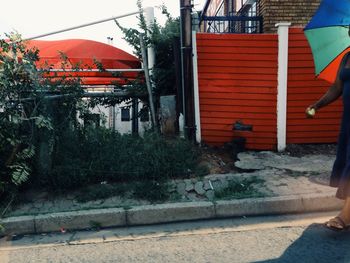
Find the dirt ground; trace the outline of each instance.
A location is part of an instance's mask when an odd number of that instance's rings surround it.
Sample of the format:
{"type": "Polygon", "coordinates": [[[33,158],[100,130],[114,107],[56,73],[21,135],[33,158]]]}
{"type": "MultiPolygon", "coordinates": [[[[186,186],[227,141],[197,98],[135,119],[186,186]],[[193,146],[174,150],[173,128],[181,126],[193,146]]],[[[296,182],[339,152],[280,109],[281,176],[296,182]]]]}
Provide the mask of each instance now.
{"type": "Polygon", "coordinates": [[[231,172],[235,170],[234,162],[235,162],[234,156],[230,150],[224,147],[216,147],[205,146],[201,147],[201,158],[200,156],[201,161],[200,164],[208,167],[210,175],[211,174],[222,174],[231,172]]]}
{"type": "MultiPolygon", "coordinates": [[[[220,174],[239,171],[234,164],[237,159],[237,151],[230,146],[217,147],[203,146],[201,149],[201,164],[205,165],[208,167],[211,174],[220,174]]],[[[296,157],[301,157],[305,155],[316,155],[320,154],[335,155],[336,153],[336,144],[291,144],[287,146],[285,151],[281,153],[296,157]]]]}
{"type": "Polygon", "coordinates": [[[291,145],[287,145],[286,151],[284,153],[297,157],[302,157],[302,156],[311,154],[315,155],[320,154],[335,155],[336,153],[336,144],[289,144],[291,145]]]}

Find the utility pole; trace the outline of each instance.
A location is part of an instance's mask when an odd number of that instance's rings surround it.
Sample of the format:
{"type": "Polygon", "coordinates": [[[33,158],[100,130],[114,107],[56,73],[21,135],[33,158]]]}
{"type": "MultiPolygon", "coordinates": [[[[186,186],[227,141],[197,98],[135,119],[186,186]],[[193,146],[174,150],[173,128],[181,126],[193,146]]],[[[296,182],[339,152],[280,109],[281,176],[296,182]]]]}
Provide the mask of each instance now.
{"type": "MultiPolygon", "coordinates": [[[[143,9],[144,13],[145,21],[148,29],[150,30],[153,26],[155,22],[154,12],[154,8],[152,7],[147,7],[143,9]]],[[[153,74],[154,67],[155,63],[155,53],[154,48],[153,46],[149,46],[148,48],[147,46],[147,55],[148,67],[150,71],[150,76],[154,75],[153,74]]],[[[151,35],[150,31],[147,31],[147,36],[150,37],[151,37],[151,35]]]]}
{"type": "Polygon", "coordinates": [[[192,11],[192,7],[191,0],[180,0],[180,12],[181,34],[181,47],[182,69],[182,74],[183,106],[183,110],[185,122],[185,136],[190,140],[195,141],[195,118],[194,99],[193,80],[192,41],[192,19],[191,15],[192,11]]]}
{"type": "Polygon", "coordinates": [[[149,72],[147,55],[146,48],[143,41],[144,41],[144,35],[141,33],[139,34],[141,50],[142,54],[143,65],[146,83],[148,94],[150,107],[151,113],[152,124],[152,128],[157,128],[157,124],[156,120],[154,103],[153,96],[152,88],[150,78],[149,72]]]}

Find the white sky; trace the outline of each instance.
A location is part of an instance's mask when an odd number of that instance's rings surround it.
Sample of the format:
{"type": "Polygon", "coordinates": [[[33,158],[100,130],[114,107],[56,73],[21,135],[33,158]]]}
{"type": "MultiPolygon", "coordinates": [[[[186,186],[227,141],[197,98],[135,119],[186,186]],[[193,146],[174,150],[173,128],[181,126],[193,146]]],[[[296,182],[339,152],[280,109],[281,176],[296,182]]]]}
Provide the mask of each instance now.
{"type": "MultiPolygon", "coordinates": [[[[0,37],[4,37],[4,34],[14,30],[21,34],[23,38],[31,37],[55,31],[62,29],[121,15],[137,11],[136,0],[58,0],[54,1],[40,0],[16,0],[14,5],[13,1],[3,1],[1,4],[0,27],[0,37]]],[[[47,40],[75,38],[89,39],[107,43],[107,37],[112,37],[115,46],[131,53],[132,49],[122,38],[122,34],[113,21],[100,24],[46,37],[40,39],[47,40]]],[[[156,7],[164,3],[173,17],[179,16],[179,6],[180,0],[143,0],[143,7],[152,6],[156,7]]],[[[136,16],[118,19],[122,26],[135,28],[137,24],[136,16]]],[[[206,1],[204,0],[194,0],[194,9],[198,11],[202,9],[206,1]]],[[[158,9],[155,9],[155,17],[160,23],[164,22],[164,17],[158,9]]]]}

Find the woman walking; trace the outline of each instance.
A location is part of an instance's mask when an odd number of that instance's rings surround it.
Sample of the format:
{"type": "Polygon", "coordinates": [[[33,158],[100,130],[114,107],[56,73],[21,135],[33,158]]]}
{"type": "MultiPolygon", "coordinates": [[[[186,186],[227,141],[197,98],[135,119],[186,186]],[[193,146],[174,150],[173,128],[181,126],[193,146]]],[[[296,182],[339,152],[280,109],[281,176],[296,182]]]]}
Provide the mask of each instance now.
{"type": "Polygon", "coordinates": [[[337,147],[337,152],[330,179],[330,186],[337,187],[336,197],[345,201],[342,209],[338,215],[325,223],[326,227],[333,230],[340,231],[344,230],[350,227],[350,53],[347,53],[344,57],[339,67],[336,80],[334,84],[329,89],[317,102],[309,106],[306,110],[307,117],[313,117],[316,111],[338,99],[341,95],[343,102],[343,113],[340,130],[337,147]]]}

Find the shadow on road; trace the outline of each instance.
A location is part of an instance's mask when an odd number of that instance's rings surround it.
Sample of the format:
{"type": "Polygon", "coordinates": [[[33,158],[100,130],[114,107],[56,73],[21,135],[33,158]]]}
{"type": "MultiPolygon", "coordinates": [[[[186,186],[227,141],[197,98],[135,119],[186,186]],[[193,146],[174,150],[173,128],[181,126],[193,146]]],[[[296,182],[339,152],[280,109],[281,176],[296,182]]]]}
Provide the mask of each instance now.
{"type": "Polygon", "coordinates": [[[323,263],[350,262],[350,231],[336,232],[327,229],[323,226],[319,224],[312,224],[303,232],[302,236],[289,246],[283,254],[279,258],[255,262],[256,263],[278,263],[299,262],[314,263],[312,262],[323,263]]]}

